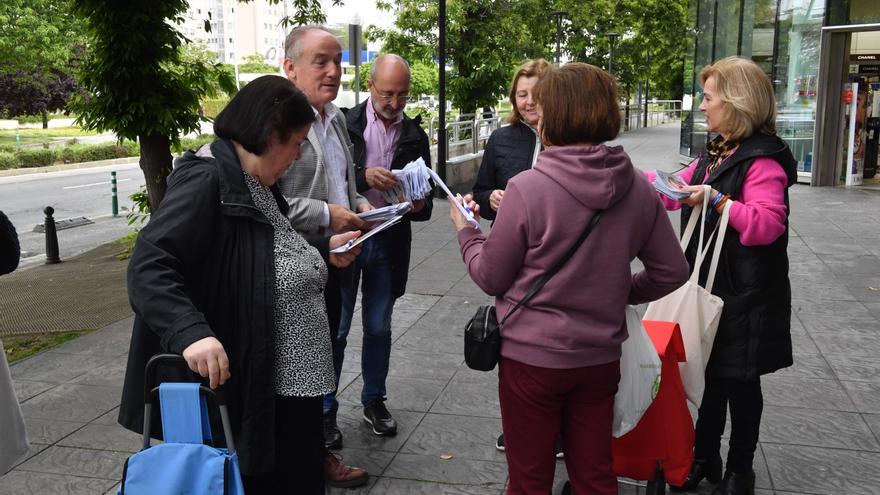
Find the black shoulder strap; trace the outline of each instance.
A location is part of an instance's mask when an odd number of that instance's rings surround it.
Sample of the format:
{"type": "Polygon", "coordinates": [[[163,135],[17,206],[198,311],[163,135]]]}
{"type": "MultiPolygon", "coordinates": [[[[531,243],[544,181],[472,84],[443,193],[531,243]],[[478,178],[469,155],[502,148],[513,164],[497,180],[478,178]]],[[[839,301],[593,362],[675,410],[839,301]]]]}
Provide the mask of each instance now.
{"type": "Polygon", "coordinates": [[[508,312],[498,325],[503,326],[504,322],[521,307],[527,303],[567,262],[579,248],[591,232],[597,223],[602,213],[602,210],[597,210],[586,228],[575,243],[563,257],[546,273],[533,285],[521,300],[517,303],[515,307],[508,312]]]}

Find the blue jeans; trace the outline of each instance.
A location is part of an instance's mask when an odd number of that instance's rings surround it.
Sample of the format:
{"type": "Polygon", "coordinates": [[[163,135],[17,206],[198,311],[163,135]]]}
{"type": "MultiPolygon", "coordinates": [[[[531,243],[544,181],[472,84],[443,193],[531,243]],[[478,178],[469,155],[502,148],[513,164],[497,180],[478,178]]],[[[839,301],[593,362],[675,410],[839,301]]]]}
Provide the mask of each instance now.
{"type": "MultiPolygon", "coordinates": [[[[340,376],[357,295],[357,288],[362,278],[362,298],[361,302],[363,334],[362,352],[361,356],[363,385],[361,400],[364,405],[375,399],[384,399],[386,395],[385,383],[388,372],[391,347],[391,318],[394,301],[392,290],[391,262],[389,254],[389,236],[383,233],[366,240],[356,261],[357,270],[353,287],[341,289],[342,308],[333,359],[337,385],[340,376]]],[[[334,412],[338,410],[337,394],[333,393],[324,397],[324,412],[334,412]]]]}

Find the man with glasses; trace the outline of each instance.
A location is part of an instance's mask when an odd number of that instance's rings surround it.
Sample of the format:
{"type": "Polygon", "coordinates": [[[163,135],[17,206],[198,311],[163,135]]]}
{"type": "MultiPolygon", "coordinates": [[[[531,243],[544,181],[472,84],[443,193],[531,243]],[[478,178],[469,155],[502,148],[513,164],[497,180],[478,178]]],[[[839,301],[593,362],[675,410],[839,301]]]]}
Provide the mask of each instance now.
{"type": "MultiPolygon", "coordinates": [[[[380,436],[395,436],[398,426],[385,405],[387,377],[391,350],[391,318],[395,299],[404,294],[408,275],[411,239],[410,221],[425,221],[430,219],[433,203],[430,198],[414,201],[412,209],[399,224],[367,240],[356,262],[357,275],[353,287],[342,289],[342,316],[337,337],[337,347],[334,362],[338,380],[356,300],[358,282],[362,280],[362,296],[361,300],[363,335],[361,358],[363,385],[361,396],[364,420],[371,425],[373,433],[380,436]]],[[[401,168],[420,157],[430,166],[429,140],[420,125],[420,117],[411,119],[403,113],[409,95],[411,75],[407,62],[398,55],[384,54],[373,60],[369,84],[370,96],[366,101],[348,111],[346,118],[348,131],[352,142],[357,190],[367,198],[374,207],[387,206],[380,193],[398,185],[392,170],[401,168]]],[[[325,438],[341,438],[335,419],[338,405],[335,395],[325,395],[325,438]]]]}

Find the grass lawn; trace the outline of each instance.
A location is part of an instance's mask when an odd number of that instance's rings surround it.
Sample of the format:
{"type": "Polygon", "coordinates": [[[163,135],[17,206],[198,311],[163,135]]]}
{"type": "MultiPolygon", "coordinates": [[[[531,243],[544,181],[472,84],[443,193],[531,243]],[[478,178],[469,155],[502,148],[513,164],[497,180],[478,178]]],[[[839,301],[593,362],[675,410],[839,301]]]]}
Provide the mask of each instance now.
{"type": "MultiPolygon", "coordinates": [[[[85,131],[78,127],[59,127],[61,128],[37,129],[18,129],[21,145],[30,144],[37,144],[50,141],[57,138],[71,138],[75,137],[96,135],[97,133],[93,131],[85,131]]],[[[0,131],[0,145],[13,146],[16,144],[16,130],[12,129],[4,129],[0,131]]]]}
{"type": "Polygon", "coordinates": [[[20,360],[47,349],[55,347],[80,336],[94,331],[94,329],[88,329],[86,330],[74,331],[59,333],[32,334],[28,335],[3,337],[3,345],[8,363],[10,363],[20,360]]]}

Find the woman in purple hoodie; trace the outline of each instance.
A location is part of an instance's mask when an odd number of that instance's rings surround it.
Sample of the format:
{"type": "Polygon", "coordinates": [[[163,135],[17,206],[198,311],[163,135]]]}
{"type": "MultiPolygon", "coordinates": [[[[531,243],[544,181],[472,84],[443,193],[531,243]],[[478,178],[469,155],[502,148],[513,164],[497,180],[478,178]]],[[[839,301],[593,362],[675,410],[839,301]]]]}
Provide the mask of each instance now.
{"type": "MultiPolygon", "coordinates": [[[[469,275],[486,293],[496,296],[495,307],[500,321],[529,288],[568,251],[595,214],[601,210],[601,218],[590,235],[563,268],[522,308],[509,318],[502,329],[499,394],[510,480],[508,494],[547,494],[553,486],[555,437],[563,434],[566,465],[575,494],[617,494],[617,483],[612,468],[611,443],[613,403],[620,374],[621,343],[627,338],[625,307],[660,298],[683,284],[688,274],[687,264],[662,204],[643,175],[637,172],[622,147],[608,147],[601,144],[616,137],[621,126],[615,78],[593,65],[574,63],[550,69],[533,90],[540,117],[538,130],[545,148],[533,169],[521,173],[507,183],[504,205],[499,211],[490,236],[471,228],[454,207],[451,213],[469,275]],[[629,263],[638,257],[646,269],[633,275],[629,263]]],[[[466,196],[471,209],[480,208],[466,196]]]]}

